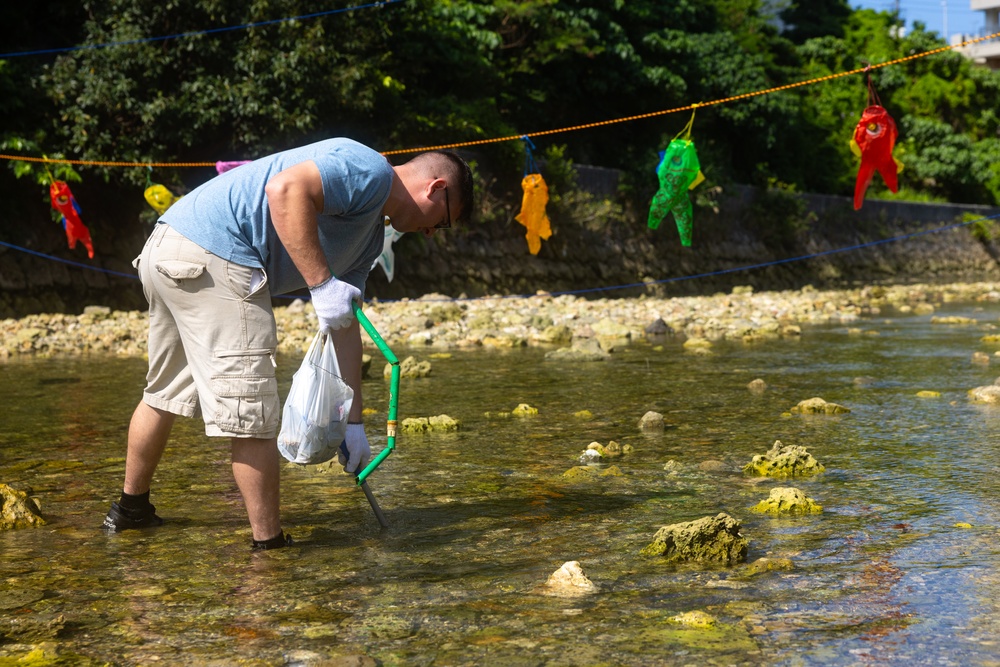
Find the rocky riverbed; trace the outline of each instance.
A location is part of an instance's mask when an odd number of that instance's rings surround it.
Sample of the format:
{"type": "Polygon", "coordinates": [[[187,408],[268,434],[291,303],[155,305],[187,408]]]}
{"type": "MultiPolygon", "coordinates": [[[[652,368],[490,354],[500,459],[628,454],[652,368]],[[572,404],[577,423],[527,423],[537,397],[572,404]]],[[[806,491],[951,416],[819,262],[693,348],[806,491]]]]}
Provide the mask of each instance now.
{"type": "MultiPolygon", "coordinates": [[[[688,297],[586,298],[570,295],[553,296],[543,293],[528,297],[449,298],[433,293],[417,299],[365,303],[365,314],[391,347],[472,348],[483,346],[508,347],[531,345],[566,347],[599,340],[604,348],[651,336],[678,336],[694,344],[722,339],[752,341],[802,334],[803,324],[850,323],[868,315],[927,315],[949,302],[1000,302],[1000,282],[936,285],[866,286],[858,289],[823,291],[807,286],[797,290],[754,293],[750,287],[735,287],[730,293],[688,297]]],[[[142,311],[116,311],[94,304],[81,315],[41,314],[1,321],[0,361],[27,356],[103,355],[142,356],[146,352],[147,314],[142,311]]],[[[310,305],[300,300],[276,307],[280,352],[296,354],[305,350],[314,333],[315,318],[310,305]]]]}

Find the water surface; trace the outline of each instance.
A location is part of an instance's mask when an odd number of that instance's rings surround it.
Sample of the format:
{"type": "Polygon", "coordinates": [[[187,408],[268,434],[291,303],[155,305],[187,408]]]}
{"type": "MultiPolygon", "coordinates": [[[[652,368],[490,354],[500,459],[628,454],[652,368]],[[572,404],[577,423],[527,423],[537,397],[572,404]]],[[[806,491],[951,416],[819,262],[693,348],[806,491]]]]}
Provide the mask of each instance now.
{"type": "MultiPolygon", "coordinates": [[[[44,527],[0,533],[0,665],[14,663],[34,649],[68,664],[306,665],[353,655],[384,665],[717,665],[997,664],[1000,579],[998,457],[995,452],[1000,408],[969,403],[967,390],[994,381],[1000,370],[971,362],[973,351],[995,352],[979,339],[999,322],[1000,309],[954,305],[947,313],[977,317],[979,325],[932,326],[929,316],[881,317],[846,326],[807,327],[801,339],[717,344],[708,357],[685,353],[679,340],[634,343],[602,363],[547,362],[541,349],[455,351],[449,358],[431,358],[429,350],[394,350],[433,361],[431,377],[401,381],[399,417],[449,414],[463,425],[458,433],[399,437],[396,451],[369,479],[392,526],[381,531],[361,492],[341,472],[289,466],[282,471],[283,522],[298,544],[290,549],[251,555],[249,527],[229,469],[227,442],[207,439],[196,421],[180,420],[154,483],[152,500],[167,523],[161,528],[107,536],[97,529],[121,485],[128,420],[145,382],[142,359],[89,358],[15,361],[0,367],[0,481],[33,491],[49,523],[44,527]],[[750,543],[749,562],[765,556],[792,559],[796,569],[745,577],[741,567],[672,566],[638,555],[659,527],[721,512],[738,518],[750,543]],[[827,469],[814,478],[776,481],[747,478],[739,469],[775,441],[805,446],[827,469]],[[614,462],[623,474],[574,483],[562,476],[592,441],[631,444],[634,452],[614,462]],[[775,518],[749,511],[774,485],[799,487],[825,508],[819,515],[775,518]],[[569,560],[577,560],[601,592],[580,599],[546,596],[539,586],[569,560]],[[836,417],[784,415],[797,402],[815,396],[847,406],[853,412],[836,417]],[[692,609],[708,612],[720,621],[715,630],[692,630],[669,619],[692,609]],[[663,413],[669,426],[662,434],[642,435],[636,423],[648,409],[663,413]],[[521,402],[540,410],[534,418],[503,416],[521,402]],[[762,396],[746,390],[755,377],[769,384],[762,396]],[[917,398],[920,390],[940,391],[940,399],[917,398]],[[663,468],[671,459],[682,467],[674,473],[663,468]]],[[[373,449],[380,449],[388,395],[378,354],[365,388],[373,449]]],[[[299,359],[278,359],[283,395],[299,359]]]]}

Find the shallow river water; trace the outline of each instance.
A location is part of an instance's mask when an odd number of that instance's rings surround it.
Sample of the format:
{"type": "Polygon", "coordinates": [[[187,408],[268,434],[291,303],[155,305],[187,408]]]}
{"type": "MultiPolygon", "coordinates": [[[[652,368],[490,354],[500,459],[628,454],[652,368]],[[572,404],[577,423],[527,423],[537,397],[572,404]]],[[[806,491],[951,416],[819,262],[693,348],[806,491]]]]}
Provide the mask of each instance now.
{"type": "MultiPolygon", "coordinates": [[[[144,383],[142,359],[59,359],[16,361],[0,366],[0,482],[31,489],[49,523],[39,528],[0,532],[0,664],[369,665],[983,665],[1000,663],[1000,486],[998,444],[1000,407],[970,403],[966,392],[1000,375],[994,347],[979,340],[1000,322],[1000,308],[952,305],[947,313],[976,317],[979,325],[931,325],[929,316],[882,316],[843,326],[808,327],[802,337],[754,344],[718,343],[709,356],[686,353],[678,340],[634,343],[600,363],[547,362],[541,349],[455,351],[434,359],[428,350],[394,350],[434,363],[431,377],[401,380],[399,418],[446,414],[461,421],[458,433],[399,436],[396,450],[368,480],[391,525],[382,531],[360,490],[341,472],[289,466],[282,471],[283,521],[297,545],[280,551],[250,554],[248,524],[229,469],[227,444],[205,438],[197,421],[181,420],[155,479],[152,500],[167,523],[161,528],[106,536],[98,528],[122,481],[127,422],[144,383]],[[659,527],[721,513],[737,517],[750,544],[748,563],[765,556],[791,559],[795,569],[747,576],[744,567],[673,566],[639,554],[659,527]],[[746,477],[740,468],[775,442],[805,446],[827,469],[811,479],[778,480],[746,477]],[[622,473],[574,482],[563,476],[591,441],[632,444],[633,452],[614,461],[622,473]],[[824,507],[821,514],[777,518],[749,511],[774,486],[796,486],[824,507]],[[577,560],[600,592],[575,599],[545,595],[542,585],[565,561],[577,560]],[[814,395],[850,407],[850,415],[789,416],[788,409],[814,395]],[[671,617],[698,609],[718,619],[711,630],[677,624],[671,617]],[[644,436],[636,422],[649,409],[665,415],[664,433],[644,436]],[[504,416],[521,402],[539,409],[537,417],[504,416]],[[975,350],[991,354],[993,366],[972,363],[975,350]],[[760,396],[746,388],[757,377],[769,386],[760,396]],[[940,398],[919,398],[921,389],[940,392],[940,398]]],[[[377,351],[365,388],[373,450],[381,449],[388,396],[377,351]]],[[[283,395],[299,359],[279,358],[283,395]]]]}

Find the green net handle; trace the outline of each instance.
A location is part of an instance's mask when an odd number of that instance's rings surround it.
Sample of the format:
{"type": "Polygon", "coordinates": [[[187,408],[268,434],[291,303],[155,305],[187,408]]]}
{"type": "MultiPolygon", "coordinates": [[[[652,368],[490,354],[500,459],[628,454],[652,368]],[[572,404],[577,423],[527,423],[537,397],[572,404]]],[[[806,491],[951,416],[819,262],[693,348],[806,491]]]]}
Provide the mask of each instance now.
{"type": "Polygon", "coordinates": [[[360,324],[369,335],[391,366],[390,391],[386,428],[387,442],[386,447],[375,457],[368,464],[357,476],[356,480],[358,485],[362,484],[367,478],[394,450],[397,428],[397,413],[398,391],[400,375],[400,366],[397,358],[363,312],[358,302],[352,302],[354,312],[360,324]]]}

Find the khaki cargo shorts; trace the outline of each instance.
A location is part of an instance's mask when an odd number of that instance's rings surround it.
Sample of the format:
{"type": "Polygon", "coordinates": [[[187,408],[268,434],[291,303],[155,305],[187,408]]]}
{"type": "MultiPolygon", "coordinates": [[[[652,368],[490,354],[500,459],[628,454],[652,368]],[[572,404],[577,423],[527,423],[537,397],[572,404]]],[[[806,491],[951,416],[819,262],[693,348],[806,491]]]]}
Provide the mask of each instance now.
{"type": "Polygon", "coordinates": [[[280,417],[280,405],[275,374],[276,326],[266,277],[261,270],[233,264],[201,248],[165,224],[157,224],[143,250],[132,264],[137,268],[149,306],[149,367],[143,400],[152,407],[190,418],[202,414],[208,436],[271,438],[277,434],[280,417]]]}

